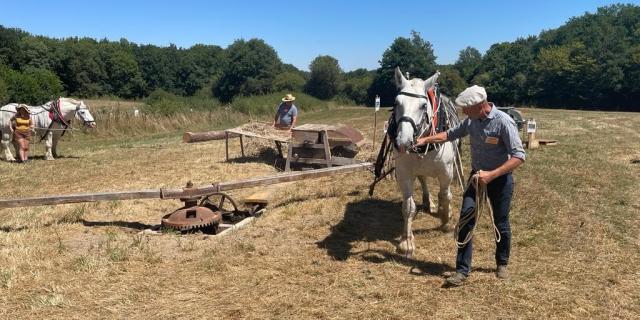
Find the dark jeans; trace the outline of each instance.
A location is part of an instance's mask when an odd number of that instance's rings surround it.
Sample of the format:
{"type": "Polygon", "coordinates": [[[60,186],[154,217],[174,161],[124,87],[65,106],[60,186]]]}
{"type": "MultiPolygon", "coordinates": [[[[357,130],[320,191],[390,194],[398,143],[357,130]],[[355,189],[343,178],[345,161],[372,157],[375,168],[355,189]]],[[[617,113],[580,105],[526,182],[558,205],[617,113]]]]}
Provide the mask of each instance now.
{"type": "MultiPolygon", "coordinates": [[[[511,172],[491,181],[487,186],[487,192],[492,205],[495,223],[501,235],[501,240],[497,244],[495,257],[497,265],[507,265],[509,259],[511,239],[511,232],[509,218],[510,205],[513,192],[513,178],[511,172]]],[[[470,273],[472,257],[473,239],[463,247],[458,249],[456,261],[456,271],[466,275],[470,273]]],[[[475,201],[476,191],[474,187],[470,186],[463,196],[463,201],[460,216],[460,220],[472,213],[475,209],[476,205],[475,201]]],[[[476,223],[475,218],[460,230],[458,241],[463,241],[466,236],[476,223]]],[[[482,215],[486,217],[490,213],[486,207],[482,215]]]]}

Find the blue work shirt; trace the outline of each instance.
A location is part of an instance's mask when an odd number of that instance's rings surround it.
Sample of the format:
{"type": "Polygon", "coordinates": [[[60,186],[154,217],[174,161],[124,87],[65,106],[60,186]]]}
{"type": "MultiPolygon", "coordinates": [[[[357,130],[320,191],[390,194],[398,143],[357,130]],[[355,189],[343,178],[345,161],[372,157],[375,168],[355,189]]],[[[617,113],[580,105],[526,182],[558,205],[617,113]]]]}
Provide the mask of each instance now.
{"type": "Polygon", "coordinates": [[[287,109],[287,105],[284,102],[279,105],[277,112],[278,122],[278,124],[285,125],[291,125],[293,120],[293,117],[297,117],[298,112],[296,107],[293,103],[290,108],[287,109]]]}
{"type": "Polygon", "coordinates": [[[471,155],[471,163],[473,171],[483,170],[488,171],[496,169],[512,157],[520,158],[525,161],[525,152],[514,120],[507,114],[499,110],[490,102],[492,108],[486,118],[482,119],[471,119],[467,117],[457,126],[447,131],[447,140],[452,141],[470,135],[471,155]]]}

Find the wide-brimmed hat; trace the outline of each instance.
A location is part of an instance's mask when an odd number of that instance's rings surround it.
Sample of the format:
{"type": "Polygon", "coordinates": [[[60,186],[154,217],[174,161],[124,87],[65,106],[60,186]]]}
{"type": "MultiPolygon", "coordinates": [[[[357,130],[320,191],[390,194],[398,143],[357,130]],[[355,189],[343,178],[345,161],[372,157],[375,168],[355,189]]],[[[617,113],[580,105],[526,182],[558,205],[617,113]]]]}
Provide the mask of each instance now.
{"type": "Polygon", "coordinates": [[[286,94],[284,98],[282,98],[283,103],[284,102],[293,101],[296,99],[292,94],[286,94]]]}
{"type": "Polygon", "coordinates": [[[29,112],[29,109],[27,105],[23,104],[19,104],[16,108],[16,112],[17,112],[21,109],[23,109],[28,112],[29,112]]]}

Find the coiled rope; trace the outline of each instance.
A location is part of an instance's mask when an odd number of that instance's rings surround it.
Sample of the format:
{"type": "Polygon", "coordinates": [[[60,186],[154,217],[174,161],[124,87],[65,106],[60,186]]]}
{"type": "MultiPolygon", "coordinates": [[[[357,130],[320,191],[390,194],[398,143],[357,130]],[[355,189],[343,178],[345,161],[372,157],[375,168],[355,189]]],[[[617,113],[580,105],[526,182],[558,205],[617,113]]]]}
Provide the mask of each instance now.
{"type": "Polygon", "coordinates": [[[463,248],[473,237],[474,232],[479,222],[481,216],[486,207],[488,207],[492,224],[495,234],[496,241],[498,244],[501,240],[501,236],[495,222],[494,215],[490,200],[487,191],[487,185],[479,183],[479,174],[477,173],[470,178],[464,193],[465,195],[469,187],[474,187],[476,191],[475,202],[475,207],[473,212],[465,216],[460,218],[459,222],[456,225],[454,235],[457,248],[463,248]],[[462,241],[458,240],[461,229],[470,223],[475,219],[475,223],[472,229],[470,230],[462,241]]]}

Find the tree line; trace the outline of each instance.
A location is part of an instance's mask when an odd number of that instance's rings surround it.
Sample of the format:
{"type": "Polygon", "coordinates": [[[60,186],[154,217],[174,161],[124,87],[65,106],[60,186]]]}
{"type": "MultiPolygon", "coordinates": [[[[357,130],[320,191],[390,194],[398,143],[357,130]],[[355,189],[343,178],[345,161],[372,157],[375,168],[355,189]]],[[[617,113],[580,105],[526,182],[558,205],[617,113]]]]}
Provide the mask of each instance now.
{"type": "Polygon", "coordinates": [[[157,90],[180,96],[209,96],[225,103],[239,96],[260,95],[283,91],[304,92],[321,99],[341,99],[371,105],[376,95],[380,95],[383,105],[392,105],[396,90],[393,80],[393,70],[398,66],[413,77],[427,78],[439,70],[440,87],[444,93],[453,96],[472,83],[486,86],[492,101],[504,105],[533,105],[543,107],[561,107],[608,110],[640,110],[637,102],[640,97],[640,6],[618,4],[600,8],[595,12],[572,18],[560,28],[543,31],[538,35],[492,45],[483,55],[472,46],[461,50],[457,61],[450,65],[438,65],[431,43],[412,30],[410,37],[397,37],[385,51],[376,70],[359,69],[344,73],[336,58],[326,55],[318,56],[309,64],[309,73],[282,62],[274,48],[260,39],[239,39],[224,49],[218,46],[198,44],[188,48],[170,46],[140,45],[125,40],[115,41],[76,38],[54,39],[30,34],[19,29],[0,27],[0,103],[19,102],[38,104],[62,94],[83,97],[112,96],[129,99],[146,97],[157,90]]]}

